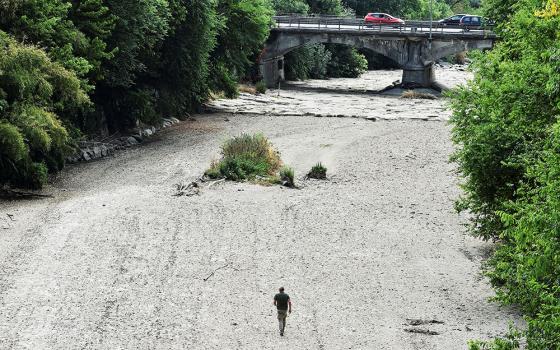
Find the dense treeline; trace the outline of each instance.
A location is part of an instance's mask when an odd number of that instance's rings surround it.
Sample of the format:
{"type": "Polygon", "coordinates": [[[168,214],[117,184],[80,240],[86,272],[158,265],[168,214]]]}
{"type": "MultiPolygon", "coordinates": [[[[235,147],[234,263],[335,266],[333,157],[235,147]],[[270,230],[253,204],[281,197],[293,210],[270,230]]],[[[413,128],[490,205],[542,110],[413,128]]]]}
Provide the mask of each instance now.
{"type": "MultiPolygon", "coordinates": [[[[541,350],[560,348],[560,214],[560,2],[556,0],[518,0],[514,1],[488,0],[485,4],[489,15],[499,21],[501,40],[493,51],[479,55],[475,61],[475,79],[469,86],[458,90],[454,98],[453,138],[458,147],[454,156],[465,179],[464,185],[465,196],[458,204],[459,209],[468,210],[472,215],[472,232],[481,237],[498,241],[497,249],[488,263],[488,274],[497,291],[497,299],[506,304],[517,304],[526,316],[528,327],[524,333],[528,349],[541,350]]],[[[519,347],[514,337],[487,344],[472,342],[471,349],[511,349],[519,347]]]]}
{"type": "Polygon", "coordinates": [[[212,90],[225,92],[228,97],[237,94],[237,82],[248,75],[269,31],[273,9],[269,0],[7,0],[0,2],[0,136],[0,184],[38,188],[45,182],[47,173],[61,168],[75,141],[84,135],[133,129],[139,122],[156,123],[163,117],[181,117],[199,107],[212,90]]]}

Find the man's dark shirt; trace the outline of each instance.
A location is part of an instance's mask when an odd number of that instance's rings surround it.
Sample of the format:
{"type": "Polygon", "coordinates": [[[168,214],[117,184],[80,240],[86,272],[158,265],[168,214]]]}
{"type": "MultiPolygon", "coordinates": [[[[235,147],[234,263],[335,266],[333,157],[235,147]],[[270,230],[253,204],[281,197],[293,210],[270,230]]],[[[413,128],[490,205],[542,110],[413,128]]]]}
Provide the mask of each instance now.
{"type": "Polygon", "coordinates": [[[276,305],[278,310],[288,310],[288,302],[290,298],[288,294],[281,292],[283,293],[279,293],[274,296],[274,300],[276,301],[276,305]]]}

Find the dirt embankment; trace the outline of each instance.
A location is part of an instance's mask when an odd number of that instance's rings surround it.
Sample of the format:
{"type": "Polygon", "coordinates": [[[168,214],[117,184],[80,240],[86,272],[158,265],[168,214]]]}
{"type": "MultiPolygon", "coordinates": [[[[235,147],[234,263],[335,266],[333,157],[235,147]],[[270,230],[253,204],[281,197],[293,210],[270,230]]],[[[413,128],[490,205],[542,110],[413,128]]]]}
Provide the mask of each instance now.
{"type": "MultiPolygon", "coordinates": [[[[254,114],[211,114],[171,127],[148,143],[103,160],[71,167],[47,190],[55,198],[0,204],[0,349],[465,349],[467,339],[486,338],[502,333],[517,315],[486,300],[494,293],[480,273],[480,261],[491,247],[464,235],[463,219],[453,212],[453,202],[459,194],[453,167],[447,160],[452,149],[447,123],[408,119],[426,112],[446,119],[443,100],[412,102],[390,97],[313,90],[312,81],[308,90],[281,91],[281,97],[295,104],[281,105],[292,113],[275,113],[269,100],[276,99],[274,90],[252,101],[264,109],[254,114]],[[302,181],[300,190],[223,182],[192,197],[173,197],[175,183],[196,180],[216,155],[223,139],[243,132],[264,132],[280,150],[285,163],[292,165],[301,177],[319,160],[328,167],[329,181],[302,181]],[[284,338],[278,336],[271,298],[281,284],[291,296],[295,305],[284,338]],[[361,110],[365,117],[377,117],[376,123],[364,118],[317,118],[305,114],[305,108],[350,116],[361,110]],[[395,109],[376,108],[390,103],[395,109]]],[[[247,98],[219,103],[252,108],[247,98]]],[[[322,85],[351,84],[343,80],[332,80],[322,85]]],[[[398,72],[387,72],[387,77],[398,79],[398,72]]],[[[370,83],[355,79],[356,86],[370,83]]]]}

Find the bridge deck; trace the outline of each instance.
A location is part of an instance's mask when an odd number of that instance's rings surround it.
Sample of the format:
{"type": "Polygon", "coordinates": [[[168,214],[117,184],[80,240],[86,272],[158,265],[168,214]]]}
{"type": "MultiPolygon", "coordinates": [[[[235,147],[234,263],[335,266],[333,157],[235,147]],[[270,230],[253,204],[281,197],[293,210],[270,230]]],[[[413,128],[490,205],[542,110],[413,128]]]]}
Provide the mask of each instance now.
{"type": "Polygon", "coordinates": [[[398,37],[409,38],[413,37],[422,38],[447,39],[497,39],[492,26],[467,28],[459,26],[442,26],[437,23],[433,23],[430,30],[430,22],[420,21],[410,21],[403,24],[384,24],[366,25],[364,21],[359,19],[328,17],[303,17],[299,16],[289,17],[280,16],[275,18],[275,26],[271,29],[274,32],[309,33],[309,34],[328,33],[350,34],[392,38],[398,37]]]}

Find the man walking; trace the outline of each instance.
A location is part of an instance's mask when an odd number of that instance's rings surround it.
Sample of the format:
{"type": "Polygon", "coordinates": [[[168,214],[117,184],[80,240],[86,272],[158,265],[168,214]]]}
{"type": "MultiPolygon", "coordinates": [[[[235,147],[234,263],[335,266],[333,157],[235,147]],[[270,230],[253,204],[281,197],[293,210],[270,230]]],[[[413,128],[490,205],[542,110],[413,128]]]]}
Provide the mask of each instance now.
{"type": "Polygon", "coordinates": [[[274,296],[274,300],[273,304],[277,307],[279,326],[280,334],[283,337],[286,323],[287,314],[292,312],[292,306],[291,301],[289,295],[284,292],[284,287],[279,287],[279,293],[274,296]]]}

